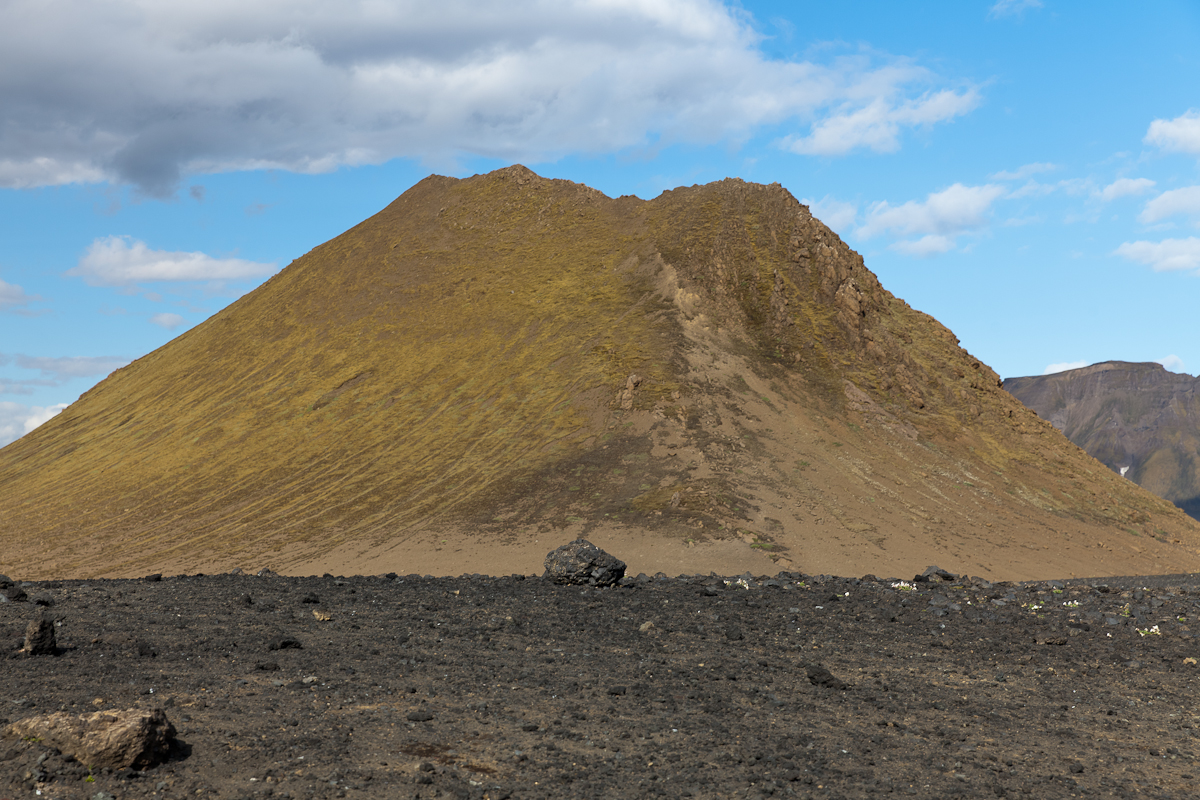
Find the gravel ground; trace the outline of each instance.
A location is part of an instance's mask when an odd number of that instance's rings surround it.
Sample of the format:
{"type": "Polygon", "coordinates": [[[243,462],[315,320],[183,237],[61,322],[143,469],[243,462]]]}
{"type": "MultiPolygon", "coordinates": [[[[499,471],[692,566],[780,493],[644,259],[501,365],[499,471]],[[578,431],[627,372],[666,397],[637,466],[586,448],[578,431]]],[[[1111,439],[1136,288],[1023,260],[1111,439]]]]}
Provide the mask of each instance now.
{"type": "Polygon", "coordinates": [[[1199,793],[1194,695],[1200,650],[1190,628],[1200,611],[1200,584],[1193,575],[996,585],[972,579],[921,582],[783,573],[775,577],[636,577],[608,590],[558,586],[540,578],[383,576],[335,578],[229,575],[20,583],[26,597],[0,603],[0,645],[13,657],[0,660],[0,724],[55,711],[162,707],[179,732],[170,761],[142,770],[95,771],[43,744],[8,736],[0,740],[0,798],[398,798],[877,797],[1190,797],[1199,793]],[[57,655],[19,656],[27,624],[41,614],[56,621],[57,655]]]}

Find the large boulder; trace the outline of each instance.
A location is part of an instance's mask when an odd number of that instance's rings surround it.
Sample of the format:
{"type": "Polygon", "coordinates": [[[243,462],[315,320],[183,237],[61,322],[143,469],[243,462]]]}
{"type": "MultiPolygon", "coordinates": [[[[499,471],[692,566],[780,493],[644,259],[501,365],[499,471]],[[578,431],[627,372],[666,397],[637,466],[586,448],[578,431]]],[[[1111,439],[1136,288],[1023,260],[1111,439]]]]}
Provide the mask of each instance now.
{"type": "Polygon", "coordinates": [[[544,563],[546,572],[543,577],[560,584],[606,587],[616,585],[624,576],[626,568],[625,563],[583,539],[577,539],[548,553],[544,563]]]}
{"type": "Polygon", "coordinates": [[[21,653],[27,656],[50,655],[56,655],[58,651],[56,639],[55,625],[53,620],[42,615],[28,624],[21,653]]]}
{"type": "Polygon", "coordinates": [[[114,769],[150,766],[166,759],[177,732],[162,710],[129,709],[105,711],[82,715],[74,715],[61,712],[27,718],[9,725],[7,734],[17,737],[34,737],[68,754],[93,769],[108,767],[114,769]]]}

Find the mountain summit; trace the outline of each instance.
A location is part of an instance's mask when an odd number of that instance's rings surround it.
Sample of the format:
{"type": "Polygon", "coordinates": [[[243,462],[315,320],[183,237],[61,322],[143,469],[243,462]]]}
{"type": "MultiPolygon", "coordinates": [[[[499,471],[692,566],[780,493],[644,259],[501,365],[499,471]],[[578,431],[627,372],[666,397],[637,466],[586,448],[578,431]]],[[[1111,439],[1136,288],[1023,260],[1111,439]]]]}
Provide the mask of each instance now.
{"type": "Polygon", "coordinates": [[[1159,363],[1135,363],[1111,361],[1049,375],[1006,379],[1004,387],[1104,465],[1176,505],[1193,517],[1200,519],[1200,378],[1169,372],[1159,363]]]}
{"type": "Polygon", "coordinates": [[[1105,469],[1001,389],[997,374],[964,351],[947,329],[886,292],[858,256],[784,189],[729,180],[666,192],[652,201],[616,198],[516,166],[468,179],[426,178],[374,217],[315,249],[209,320],[115,373],[39,429],[0,451],[3,571],[26,576],[91,576],[268,566],[284,572],[536,572],[546,551],[579,535],[615,552],[636,572],[776,571],[789,565],[816,573],[910,575],[932,562],[959,573],[1022,578],[1200,569],[1198,526],[1172,506],[1105,469]]]}

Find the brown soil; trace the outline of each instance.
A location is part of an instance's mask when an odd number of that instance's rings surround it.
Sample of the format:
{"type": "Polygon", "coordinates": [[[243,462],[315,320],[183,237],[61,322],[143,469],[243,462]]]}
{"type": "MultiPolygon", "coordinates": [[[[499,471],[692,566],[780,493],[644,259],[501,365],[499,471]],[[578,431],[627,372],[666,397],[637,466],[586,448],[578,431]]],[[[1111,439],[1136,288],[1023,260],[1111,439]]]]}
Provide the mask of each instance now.
{"type": "Polygon", "coordinates": [[[774,578],[645,578],[606,590],[556,586],[536,577],[299,577],[233,575],[26,583],[26,601],[0,603],[1,723],[55,711],[82,713],[105,708],[164,708],[180,737],[169,761],[142,771],[93,770],[38,741],[0,738],[0,798],[404,798],[881,797],[1190,797],[1197,793],[1196,645],[1191,633],[1200,594],[1194,577],[1010,585],[968,579],[912,584],[784,573],[774,578]],[[17,657],[27,620],[44,614],[57,621],[57,655],[17,657]]]}

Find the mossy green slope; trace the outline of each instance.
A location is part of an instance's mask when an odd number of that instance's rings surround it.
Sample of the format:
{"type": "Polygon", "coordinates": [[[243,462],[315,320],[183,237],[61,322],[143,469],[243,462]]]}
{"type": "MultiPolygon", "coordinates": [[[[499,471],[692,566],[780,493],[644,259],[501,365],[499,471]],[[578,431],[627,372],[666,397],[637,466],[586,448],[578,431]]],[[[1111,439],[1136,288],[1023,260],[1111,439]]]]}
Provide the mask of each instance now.
{"type": "Polygon", "coordinates": [[[93,558],[96,547],[118,561],[160,558],[175,551],[245,552],[279,547],[319,550],[353,537],[400,529],[449,509],[467,506],[494,486],[538,469],[589,433],[588,419],[575,400],[595,387],[615,385],[633,370],[665,379],[661,348],[644,313],[634,313],[649,291],[635,269],[644,243],[616,203],[583,186],[542,180],[520,167],[464,181],[430,177],[373,218],[314,250],[218,315],[105,380],[38,432],[5,449],[0,457],[0,485],[5,486],[4,538],[45,537],[93,558]]]}
{"type": "MultiPolygon", "coordinates": [[[[871,469],[906,484],[914,465],[934,463],[943,475],[973,464],[995,484],[971,489],[989,515],[1013,508],[1014,525],[1053,525],[1058,518],[1123,529],[1134,523],[1193,546],[1194,526],[1173,508],[1126,482],[1093,475],[1094,462],[1000,389],[997,375],[963,350],[948,330],[886,292],[859,257],[782,188],[731,180],[668,192],[652,201],[611,199],[583,185],[547,180],[517,166],[468,179],[426,178],[377,215],[304,256],[213,318],[109,377],[57,417],[0,452],[0,539],[27,575],[131,574],[163,564],[301,564],[349,544],[382,546],[424,526],[453,528],[464,536],[521,538],[534,530],[611,521],[672,535],[732,535],[772,496],[781,516],[798,513],[790,497],[797,492],[843,494],[871,469]],[[800,461],[743,402],[747,381],[762,387],[751,400],[801,442],[805,425],[840,432],[823,474],[850,476],[824,489],[778,465],[800,461]],[[721,459],[735,435],[741,452],[759,452],[760,466],[721,459]]],[[[919,529],[935,516],[926,506],[962,507],[927,476],[894,501],[919,529]]],[[[892,524],[868,510],[843,524],[853,534],[892,524]]],[[[801,521],[771,518],[760,522],[807,537],[801,521]]]]}

